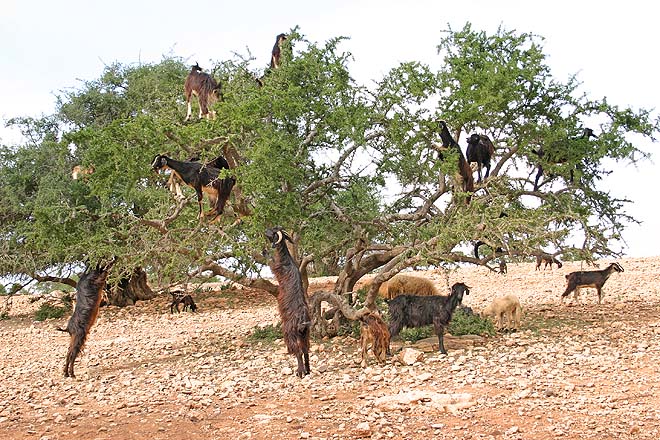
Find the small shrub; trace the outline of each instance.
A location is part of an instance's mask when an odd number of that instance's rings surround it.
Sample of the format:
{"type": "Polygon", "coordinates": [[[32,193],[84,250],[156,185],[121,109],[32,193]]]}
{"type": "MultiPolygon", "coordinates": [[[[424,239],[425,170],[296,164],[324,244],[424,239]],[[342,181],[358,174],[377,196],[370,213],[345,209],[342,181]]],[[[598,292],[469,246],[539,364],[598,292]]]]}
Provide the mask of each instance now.
{"type": "Polygon", "coordinates": [[[458,308],[453,315],[447,330],[451,334],[455,336],[470,335],[487,335],[492,336],[496,334],[495,329],[491,320],[486,318],[483,318],[476,314],[467,314],[458,308]]]}
{"type": "Polygon", "coordinates": [[[411,342],[413,343],[418,341],[435,335],[434,329],[432,325],[416,328],[405,328],[400,331],[399,335],[402,340],[411,342]]]}
{"type": "Polygon", "coordinates": [[[35,312],[35,320],[42,321],[48,319],[55,319],[63,317],[67,312],[67,307],[61,307],[55,306],[45,303],[35,312]]]}
{"type": "Polygon", "coordinates": [[[281,323],[276,324],[278,325],[273,326],[272,324],[264,327],[256,326],[253,328],[253,332],[249,335],[248,339],[255,342],[259,341],[263,341],[272,342],[278,339],[284,338],[281,327],[281,323]]]}
{"type": "Polygon", "coordinates": [[[9,315],[7,311],[2,311],[0,314],[0,320],[8,320],[10,319],[9,315]]]}

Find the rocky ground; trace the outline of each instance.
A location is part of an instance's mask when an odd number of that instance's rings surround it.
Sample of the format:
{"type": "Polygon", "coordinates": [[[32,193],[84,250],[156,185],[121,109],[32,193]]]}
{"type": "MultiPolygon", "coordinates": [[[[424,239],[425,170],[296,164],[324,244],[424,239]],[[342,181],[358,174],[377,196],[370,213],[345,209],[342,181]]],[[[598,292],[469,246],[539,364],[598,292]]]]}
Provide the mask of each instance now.
{"type": "MultiPolygon", "coordinates": [[[[482,339],[447,339],[448,356],[429,351],[429,343],[409,347],[424,353],[410,366],[392,357],[385,366],[358,367],[357,341],[350,336],[314,342],[311,360],[312,374],[301,380],[294,376],[295,358],[287,355],[282,343],[251,342],[248,338],[255,326],[278,322],[275,298],[250,290],[206,292],[197,296],[198,313],[170,314],[167,296],[126,309],[104,308],[90,335],[85,353],[76,363],[77,380],[61,376],[69,336],[53,329],[66,323],[66,319],[34,323],[31,312],[38,306],[16,297],[9,320],[0,321],[3,343],[0,347],[0,439],[165,439],[386,438],[405,439],[428,438],[541,439],[562,438],[657,438],[660,434],[660,258],[623,259],[624,274],[614,273],[605,286],[605,302],[598,306],[594,290],[584,291],[579,305],[561,305],[558,299],[565,286],[564,274],[581,268],[579,263],[569,263],[559,270],[534,271],[534,264],[510,265],[508,275],[489,273],[483,268],[465,268],[449,274],[423,271],[445,292],[454,281],[465,281],[473,290],[463,302],[479,311],[497,294],[515,293],[525,308],[521,332],[482,339]]],[[[322,289],[330,279],[313,281],[311,288],[322,289]]]]}

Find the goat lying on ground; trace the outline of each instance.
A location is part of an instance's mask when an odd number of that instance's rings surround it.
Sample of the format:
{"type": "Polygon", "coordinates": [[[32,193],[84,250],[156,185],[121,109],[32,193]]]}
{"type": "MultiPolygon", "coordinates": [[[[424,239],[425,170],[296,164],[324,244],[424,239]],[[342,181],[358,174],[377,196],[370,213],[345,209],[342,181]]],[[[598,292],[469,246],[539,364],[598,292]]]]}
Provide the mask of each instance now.
{"type": "Polygon", "coordinates": [[[114,262],[113,261],[104,266],[99,264],[95,269],[88,268],[81,276],[76,287],[76,303],[73,313],[68,322],[66,328],[57,328],[57,330],[70,333],[70,341],[65,363],[64,372],[64,377],[75,377],[74,370],[74,363],[78,355],[83,349],[91,328],[97,319],[100,304],[102,299],[108,273],[114,262]]]}
{"type": "Polygon", "coordinates": [[[544,263],[544,270],[549,266],[552,271],[552,265],[554,262],[557,266],[557,268],[561,268],[563,266],[562,262],[558,260],[555,256],[546,253],[542,253],[536,256],[536,265],[535,270],[540,270],[541,263],[544,263]]]}
{"type": "Polygon", "coordinates": [[[610,264],[606,269],[597,271],[578,271],[570,273],[566,275],[567,283],[567,287],[561,298],[562,302],[566,296],[575,290],[574,299],[577,301],[580,288],[592,287],[596,289],[598,294],[598,304],[601,304],[603,296],[602,288],[609,277],[613,272],[624,272],[624,269],[616,262],[610,264]]]}
{"type": "Polygon", "coordinates": [[[475,133],[471,135],[468,141],[468,146],[466,152],[466,159],[468,163],[477,163],[478,177],[478,182],[482,182],[482,173],[481,175],[482,166],[486,168],[484,179],[488,178],[490,170],[490,162],[495,152],[494,146],[491,140],[485,135],[480,135],[475,133]]]}
{"type": "Polygon", "coordinates": [[[424,296],[439,295],[439,294],[431,280],[421,277],[403,274],[397,274],[389,280],[380,285],[379,292],[379,296],[385,299],[392,299],[399,295],[404,294],[424,296]]]}
{"type": "Polygon", "coordinates": [[[187,122],[190,118],[192,110],[191,100],[193,95],[198,97],[199,105],[200,108],[199,115],[200,120],[204,115],[205,117],[215,119],[215,111],[209,109],[216,101],[222,97],[221,86],[212,76],[202,71],[202,68],[196,63],[191,69],[184,83],[184,89],[187,105],[187,114],[185,119],[187,122]]]}
{"type": "Polygon", "coordinates": [[[464,294],[469,294],[469,287],[462,283],[456,283],[452,286],[450,296],[423,296],[401,295],[388,302],[390,318],[389,330],[391,338],[397,336],[403,327],[415,328],[433,324],[439,343],[439,352],[447,354],[444,344],[444,332],[450,321],[455,310],[462,300],[464,294]]]}
{"type": "Polygon", "coordinates": [[[375,313],[371,312],[360,318],[360,328],[361,364],[363,368],[367,366],[367,352],[370,346],[378,364],[385,363],[387,353],[389,349],[390,339],[390,334],[385,323],[380,316],[375,313]]]}
{"type": "MultiPolygon", "coordinates": [[[[458,171],[456,179],[459,182],[463,192],[470,193],[474,192],[474,183],[471,169],[460,147],[451,135],[445,121],[440,119],[439,124],[441,129],[440,134],[442,142],[442,146],[446,148],[450,147],[457,151],[459,156],[458,165],[458,171]]],[[[470,200],[468,195],[468,204],[470,200]]]]}
{"type": "Polygon", "coordinates": [[[492,303],[483,310],[482,316],[487,317],[491,317],[495,319],[495,326],[498,331],[503,329],[510,330],[518,330],[520,326],[520,322],[522,310],[519,300],[515,295],[511,294],[494,299],[492,303]]]}
{"type": "Polygon", "coordinates": [[[292,240],[281,227],[277,226],[266,230],[265,234],[275,250],[270,266],[278,282],[278,294],[277,298],[279,312],[282,322],[282,329],[285,343],[290,354],[295,354],[298,363],[297,376],[302,377],[310,373],[309,354],[310,327],[311,323],[309,308],[299,268],[287,248],[286,241],[292,240]]]}
{"type": "MultiPolygon", "coordinates": [[[[222,214],[226,203],[229,198],[232,189],[235,183],[234,177],[219,178],[220,169],[197,162],[183,161],[177,161],[166,156],[162,155],[157,155],[152,162],[152,169],[157,172],[162,169],[171,169],[175,176],[196,191],[199,208],[199,220],[201,221],[204,216],[213,216],[211,221],[215,220],[218,216],[222,214]],[[203,192],[208,195],[211,208],[206,214],[203,213],[202,206],[203,192]]],[[[224,169],[230,169],[227,162],[224,158],[220,157],[214,161],[224,169]]]]}
{"type": "Polygon", "coordinates": [[[171,313],[174,313],[175,308],[177,313],[180,313],[179,306],[181,304],[183,304],[183,312],[189,310],[196,313],[197,307],[191,295],[180,291],[176,292],[169,292],[172,296],[172,302],[170,306],[171,313]]]}

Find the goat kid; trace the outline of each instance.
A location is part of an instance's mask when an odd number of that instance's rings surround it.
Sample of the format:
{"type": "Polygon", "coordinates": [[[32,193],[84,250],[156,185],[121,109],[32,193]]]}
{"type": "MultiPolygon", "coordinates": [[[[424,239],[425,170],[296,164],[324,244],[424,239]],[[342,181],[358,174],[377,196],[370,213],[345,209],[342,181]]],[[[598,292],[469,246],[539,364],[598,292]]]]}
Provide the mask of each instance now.
{"type": "Polygon", "coordinates": [[[65,328],[57,328],[57,330],[69,333],[70,337],[70,341],[65,363],[64,372],[65,377],[75,377],[74,370],[74,364],[76,359],[83,349],[91,328],[94,324],[97,318],[101,301],[103,297],[103,293],[109,271],[114,264],[114,260],[105,265],[98,264],[94,269],[88,268],[81,276],[76,287],[76,302],[74,310],[65,328]]]}
{"type": "Polygon", "coordinates": [[[484,309],[481,315],[484,317],[491,317],[495,319],[495,325],[497,330],[519,330],[520,326],[520,321],[522,313],[522,309],[518,299],[513,293],[505,296],[494,299],[491,304],[484,309]]]}
{"type": "Polygon", "coordinates": [[[486,168],[484,179],[488,179],[491,165],[490,164],[491,158],[494,156],[495,150],[493,143],[487,136],[474,133],[468,139],[468,146],[466,152],[466,159],[468,163],[476,163],[478,172],[478,183],[482,183],[482,167],[486,168]]]}
{"type": "Polygon", "coordinates": [[[361,365],[364,369],[367,365],[367,354],[370,347],[376,360],[380,364],[384,364],[386,360],[386,354],[389,350],[390,340],[390,334],[386,324],[378,314],[373,312],[370,312],[360,318],[360,335],[361,357],[361,365]]]}
{"type": "Polygon", "coordinates": [[[199,114],[200,120],[204,115],[208,119],[215,119],[216,115],[215,111],[209,109],[216,101],[222,98],[221,84],[216,81],[212,76],[202,71],[202,68],[196,63],[191,69],[184,83],[184,89],[187,105],[187,113],[185,121],[190,119],[192,111],[191,101],[193,96],[197,96],[200,109],[199,114]]]}
{"type": "Polygon", "coordinates": [[[174,160],[164,155],[157,155],[152,162],[152,169],[157,172],[163,169],[170,169],[175,176],[187,185],[196,191],[199,208],[199,217],[200,223],[205,216],[213,216],[211,221],[213,221],[222,214],[235,182],[234,177],[229,177],[223,178],[219,177],[220,169],[229,169],[229,165],[225,159],[220,157],[215,160],[216,164],[222,166],[222,168],[218,168],[195,162],[174,160]],[[208,196],[211,208],[207,213],[203,213],[202,204],[203,195],[205,192],[208,196]]]}
{"type": "Polygon", "coordinates": [[[563,303],[564,298],[574,291],[574,299],[577,301],[580,288],[596,288],[598,295],[598,304],[601,304],[603,296],[602,288],[612,273],[617,272],[624,272],[624,269],[616,262],[610,264],[606,269],[595,271],[578,271],[570,273],[566,275],[567,283],[567,287],[562,295],[561,300],[563,303]]]}
{"type": "Polygon", "coordinates": [[[469,295],[469,287],[463,283],[456,283],[452,286],[450,296],[425,296],[401,295],[388,302],[390,318],[389,330],[391,337],[395,337],[404,327],[415,328],[433,324],[435,332],[438,338],[440,352],[446,355],[447,351],[444,346],[444,332],[450,321],[455,310],[462,300],[463,295],[469,295]]]}
{"type": "Polygon", "coordinates": [[[282,331],[288,352],[295,355],[297,360],[297,377],[302,377],[310,373],[309,354],[310,327],[311,323],[309,308],[299,268],[287,248],[286,241],[293,242],[287,234],[281,227],[277,226],[266,230],[265,234],[275,250],[269,265],[278,282],[278,308],[282,323],[282,331]]]}
{"type": "Polygon", "coordinates": [[[561,268],[563,266],[562,262],[552,255],[546,253],[542,253],[536,256],[536,265],[535,270],[539,270],[542,263],[544,264],[544,270],[549,266],[552,271],[552,265],[553,263],[557,265],[557,268],[561,268]]]}
{"type": "Polygon", "coordinates": [[[173,314],[175,309],[177,313],[180,313],[179,305],[183,303],[183,312],[189,310],[196,313],[197,307],[191,295],[180,291],[176,292],[170,292],[173,298],[170,307],[171,314],[172,312],[173,314]]]}

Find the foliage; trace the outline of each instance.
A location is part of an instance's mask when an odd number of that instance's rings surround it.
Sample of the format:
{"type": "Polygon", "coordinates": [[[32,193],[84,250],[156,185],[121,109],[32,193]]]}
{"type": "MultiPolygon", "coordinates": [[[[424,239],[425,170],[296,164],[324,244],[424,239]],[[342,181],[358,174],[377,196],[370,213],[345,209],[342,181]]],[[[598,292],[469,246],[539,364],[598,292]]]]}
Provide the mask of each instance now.
{"type": "Polygon", "coordinates": [[[7,311],[3,311],[1,312],[0,313],[0,320],[9,320],[10,318],[9,313],[7,311]]]}
{"type": "Polygon", "coordinates": [[[425,326],[416,328],[405,328],[400,331],[399,335],[402,340],[414,343],[422,339],[431,337],[435,335],[434,329],[432,325],[425,326]]]}
{"type": "Polygon", "coordinates": [[[70,309],[66,307],[59,306],[55,306],[48,303],[43,303],[35,313],[35,321],[43,321],[47,319],[57,319],[63,317],[70,309]]]}
{"type": "Polygon", "coordinates": [[[470,314],[466,313],[461,309],[457,309],[453,315],[447,330],[451,334],[455,336],[470,335],[494,336],[496,332],[492,322],[490,319],[481,317],[477,314],[470,314]]]}
{"type": "Polygon", "coordinates": [[[248,337],[249,340],[254,342],[261,341],[272,342],[278,339],[282,339],[283,337],[281,326],[281,323],[277,322],[279,324],[275,325],[270,324],[266,326],[254,326],[252,333],[248,337]]]}

